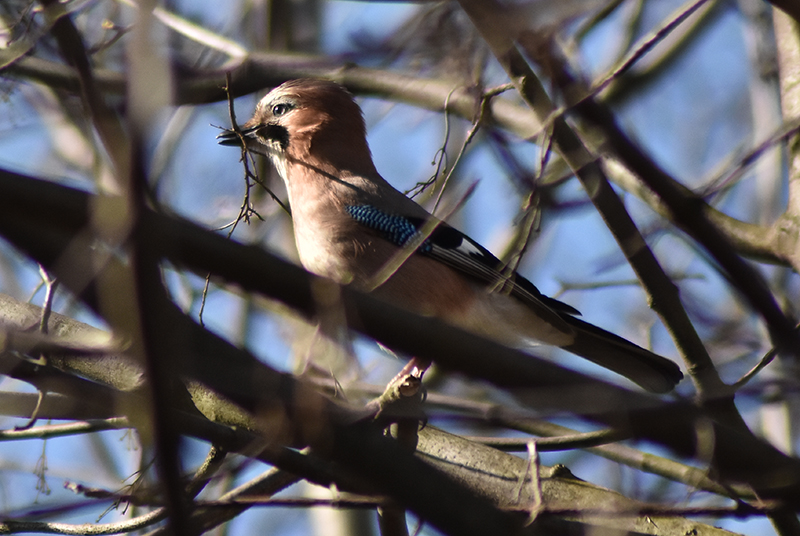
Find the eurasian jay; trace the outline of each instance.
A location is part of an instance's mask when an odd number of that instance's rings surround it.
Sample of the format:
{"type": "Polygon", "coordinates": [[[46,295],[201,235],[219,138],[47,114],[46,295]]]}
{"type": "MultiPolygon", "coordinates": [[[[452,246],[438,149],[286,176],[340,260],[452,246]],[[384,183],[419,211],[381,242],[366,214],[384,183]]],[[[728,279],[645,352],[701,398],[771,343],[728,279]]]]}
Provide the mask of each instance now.
{"type": "MultiPolygon", "coordinates": [[[[240,128],[248,150],[270,157],[287,187],[299,257],[304,267],[314,273],[374,294],[380,298],[423,315],[430,315],[508,345],[518,346],[535,341],[558,346],[624,376],[648,390],[660,393],[669,392],[683,377],[677,364],[574,316],[579,312],[566,304],[541,294],[533,284],[518,274],[503,274],[504,266],[492,253],[459,231],[439,220],[434,230],[386,281],[373,289],[374,275],[406,246],[419,242],[421,228],[434,217],[383,179],[374,166],[366,138],[366,129],[361,110],[348,91],[334,82],[314,79],[297,79],[278,86],[261,99],[252,118],[240,128]]],[[[218,136],[222,145],[241,145],[241,139],[234,131],[227,131],[218,136]]]]}

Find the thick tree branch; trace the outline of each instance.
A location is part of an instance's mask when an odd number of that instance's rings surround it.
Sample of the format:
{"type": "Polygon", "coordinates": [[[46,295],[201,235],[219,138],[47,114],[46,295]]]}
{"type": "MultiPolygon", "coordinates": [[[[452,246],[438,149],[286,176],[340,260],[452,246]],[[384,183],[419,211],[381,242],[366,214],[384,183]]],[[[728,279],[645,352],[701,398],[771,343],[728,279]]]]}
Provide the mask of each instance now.
{"type": "MultiPolygon", "coordinates": [[[[350,325],[391,347],[438,362],[441,366],[496,383],[539,411],[565,410],[606,425],[619,426],[636,437],[655,440],[688,457],[697,453],[697,425],[709,418],[689,403],[664,404],[653,397],[616,388],[480,338],[429,318],[418,317],[343,288],[342,297],[350,325]]],[[[173,366],[179,367],[178,375],[196,379],[253,412],[265,404],[279,404],[296,430],[291,434],[306,444],[321,441],[334,451],[334,458],[352,468],[385,447],[378,459],[399,454],[376,438],[361,441],[368,432],[362,428],[351,429],[339,420],[341,413],[289,377],[277,373],[193,323],[172,305],[157,314],[174,329],[173,366]],[[300,399],[307,404],[292,409],[300,399]],[[333,434],[322,433],[333,425],[333,434]]],[[[239,245],[184,221],[145,211],[140,229],[155,251],[177,265],[189,267],[201,273],[211,272],[244,288],[283,301],[309,317],[317,309],[310,289],[312,276],[254,247],[239,245]]],[[[85,222],[89,196],[54,184],[27,179],[5,172],[0,175],[0,233],[45,265],[61,265],[59,277],[66,286],[72,288],[74,266],[81,264],[81,254],[64,256],[85,222]]],[[[800,463],[747,434],[713,423],[714,464],[724,479],[749,482],[764,496],[775,496],[800,503],[800,463]]],[[[402,495],[403,502],[425,516],[432,514],[412,497],[402,495]]],[[[377,479],[381,488],[404,475],[392,472],[377,479]]],[[[356,470],[367,479],[380,464],[356,470]]],[[[91,304],[92,291],[85,291],[80,295],[91,304]]]]}

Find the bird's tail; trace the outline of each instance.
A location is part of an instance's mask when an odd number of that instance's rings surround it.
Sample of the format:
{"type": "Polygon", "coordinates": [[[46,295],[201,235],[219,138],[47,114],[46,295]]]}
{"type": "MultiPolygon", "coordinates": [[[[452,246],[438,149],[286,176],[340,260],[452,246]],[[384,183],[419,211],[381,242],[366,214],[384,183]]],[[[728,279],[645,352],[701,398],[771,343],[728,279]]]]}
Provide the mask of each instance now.
{"type": "Polygon", "coordinates": [[[646,390],[656,393],[666,393],[672,390],[684,376],[677,364],[672,361],[638,346],[616,335],[569,315],[563,315],[564,320],[574,329],[576,336],[574,343],[562,348],[626,377],[646,390]]]}

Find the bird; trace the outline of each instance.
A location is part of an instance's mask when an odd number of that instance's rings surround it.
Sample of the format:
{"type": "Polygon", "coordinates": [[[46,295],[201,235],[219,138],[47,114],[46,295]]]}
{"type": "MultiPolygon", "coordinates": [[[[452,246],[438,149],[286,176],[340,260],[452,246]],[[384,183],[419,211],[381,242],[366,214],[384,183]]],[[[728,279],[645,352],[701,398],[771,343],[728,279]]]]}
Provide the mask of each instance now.
{"type": "Polygon", "coordinates": [[[225,130],[217,136],[219,144],[240,147],[269,158],[286,185],[298,254],[302,265],[310,272],[376,295],[381,299],[420,314],[434,316],[456,326],[513,347],[542,343],[559,347],[622,375],[652,393],[669,393],[684,376],[676,363],[576,317],[581,313],[569,305],[544,295],[529,281],[517,273],[508,274],[505,266],[495,255],[462,232],[435,217],[384,179],[376,168],[368,145],[363,112],[349,91],[334,81],[307,78],[290,80],[273,89],[258,102],[253,117],[236,129],[225,130]],[[375,288],[375,274],[401,251],[415,245],[415,249],[389,277],[375,288]],[[433,232],[423,234],[433,224],[433,232]]]}

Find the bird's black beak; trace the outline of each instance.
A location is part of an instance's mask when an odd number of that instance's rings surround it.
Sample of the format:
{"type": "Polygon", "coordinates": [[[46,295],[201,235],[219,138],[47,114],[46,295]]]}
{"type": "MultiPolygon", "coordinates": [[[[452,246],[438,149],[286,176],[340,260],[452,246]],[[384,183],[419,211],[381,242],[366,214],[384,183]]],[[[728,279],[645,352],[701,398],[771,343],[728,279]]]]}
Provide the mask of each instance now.
{"type": "Polygon", "coordinates": [[[220,145],[231,146],[242,146],[243,137],[245,142],[250,139],[254,139],[256,131],[262,126],[257,124],[256,126],[240,130],[238,133],[232,129],[226,130],[219,134],[216,138],[220,145]]]}
{"type": "Polygon", "coordinates": [[[217,136],[218,143],[222,145],[241,147],[243,142],[247,148],[261,154],[267,154],[265,146],[272,142],[277,142],[283,150],[286,150],[289,142],[289,133],[285,126],[267,123],[241,129],[238,133],[231,129],[224,131],[217,136]]]}

